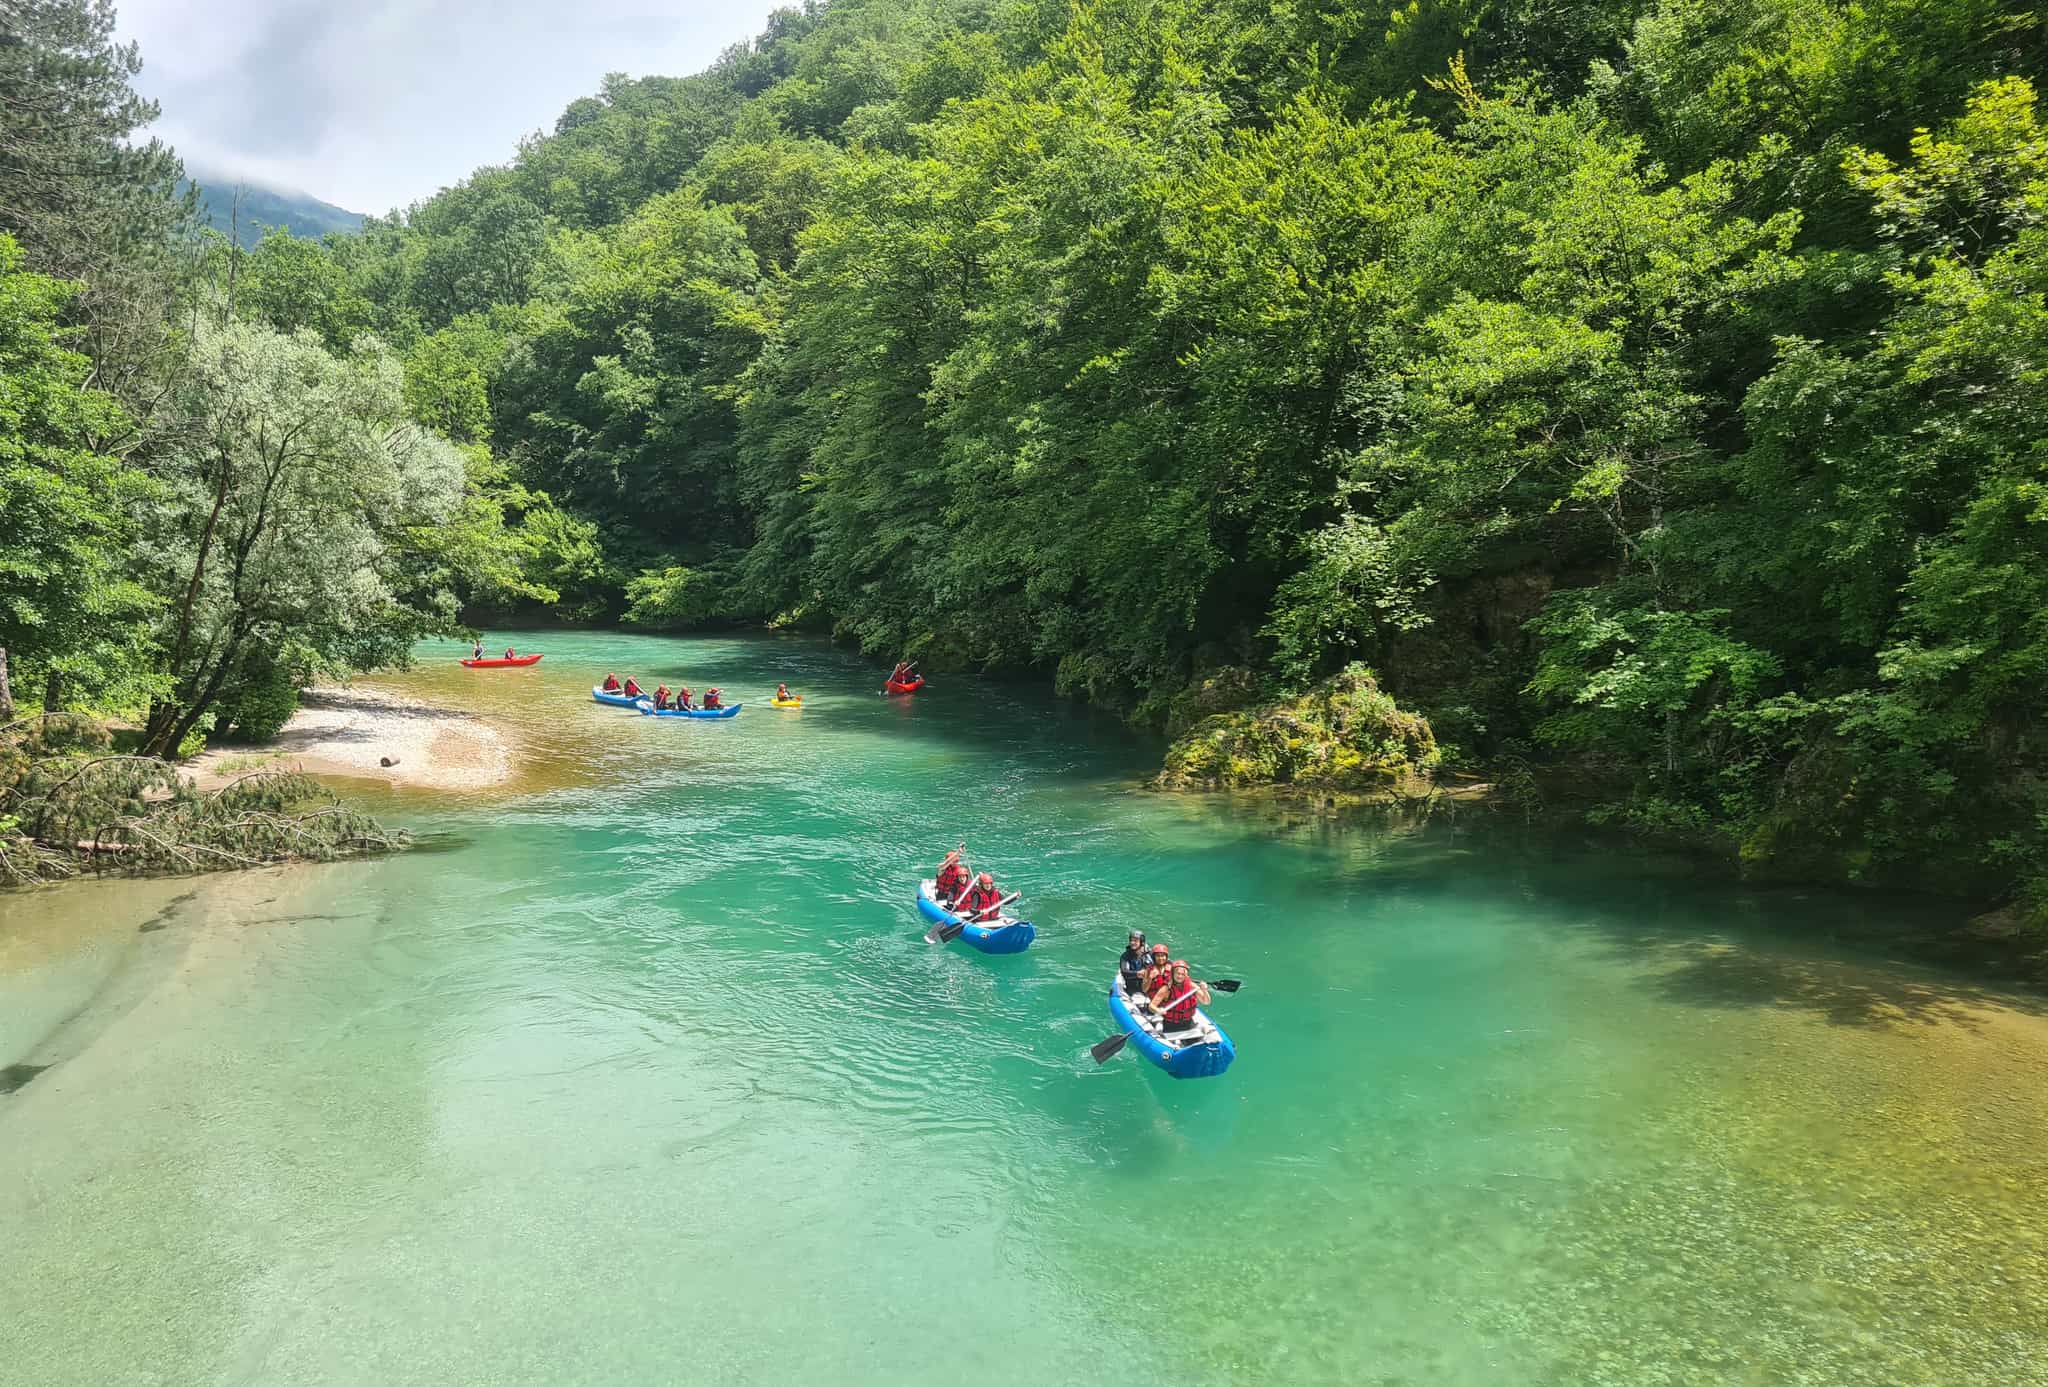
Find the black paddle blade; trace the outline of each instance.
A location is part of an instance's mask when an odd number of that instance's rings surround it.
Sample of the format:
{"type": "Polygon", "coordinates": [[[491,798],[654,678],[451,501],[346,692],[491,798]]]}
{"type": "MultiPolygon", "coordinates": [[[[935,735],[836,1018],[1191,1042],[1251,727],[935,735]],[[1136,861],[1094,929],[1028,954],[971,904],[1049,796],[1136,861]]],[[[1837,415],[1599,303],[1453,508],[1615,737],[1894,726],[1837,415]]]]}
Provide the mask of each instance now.
{"type": "Polygon", "coordinates": [[[1099,1066],[1118,1053],[1131,1039],[1131,1032],[1121,1032],[1111,1036],[1091,1047],[1089,1054],[1099,1066]]]}
{"type": "Polygon", "coordinates": [[[1241,980],[1233,979],[1217,979],[1215,980],[1208,980],[1207,985],[1213,989],[1225,992],[1237,992],[1242,985],[1241,980]]]}
{"type": "Polygon", "coordinates": [[[948,943],[964,934],[965,925],[957,922],[939,927],[937,932],[938,942],[948,943]]]}

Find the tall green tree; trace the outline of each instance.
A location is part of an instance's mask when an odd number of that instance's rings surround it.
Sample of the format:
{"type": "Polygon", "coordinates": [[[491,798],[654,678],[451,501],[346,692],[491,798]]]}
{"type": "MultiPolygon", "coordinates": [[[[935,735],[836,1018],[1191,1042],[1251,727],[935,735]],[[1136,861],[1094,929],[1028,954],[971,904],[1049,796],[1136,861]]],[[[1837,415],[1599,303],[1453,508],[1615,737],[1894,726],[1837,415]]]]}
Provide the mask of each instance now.
{"type": "Polygon", "coordinates": [[[141,668],[142,621],[154,607],[150,597],[125,571],[134,510],[154,493],[146,478],[96,449],[92,440],[123,432],[118,402],[89,386],[90,360],[61,344],[59,323],[76,287],[22,269],[23,253],[10,236],[0,232],[0,721],[11,717],[15,681],[44,694],[47,707],[58,707],[63,688],[93,696],[132,694],[141,668]]]}

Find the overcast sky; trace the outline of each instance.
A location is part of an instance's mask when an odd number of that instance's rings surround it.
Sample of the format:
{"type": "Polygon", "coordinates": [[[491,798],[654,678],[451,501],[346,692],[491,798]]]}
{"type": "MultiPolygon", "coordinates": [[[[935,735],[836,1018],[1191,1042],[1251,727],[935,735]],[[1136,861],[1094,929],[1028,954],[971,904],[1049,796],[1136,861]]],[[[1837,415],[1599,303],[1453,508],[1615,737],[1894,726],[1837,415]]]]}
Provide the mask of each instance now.
{"type": "Polygon", "coordinates": [[[380,213],[425,197],[483,164],[507,162],[522,135],[551,125],[571,99],[593,93],[605,73],[684,75],[705,69],[726,46],[759,32],[776,0],[243,0],[118,0],[121,37],[140,42],[144,68],[135,85],[163,108],[153,132],[174,146],[189,164],[305,192],[356,212],[380,213]]]}

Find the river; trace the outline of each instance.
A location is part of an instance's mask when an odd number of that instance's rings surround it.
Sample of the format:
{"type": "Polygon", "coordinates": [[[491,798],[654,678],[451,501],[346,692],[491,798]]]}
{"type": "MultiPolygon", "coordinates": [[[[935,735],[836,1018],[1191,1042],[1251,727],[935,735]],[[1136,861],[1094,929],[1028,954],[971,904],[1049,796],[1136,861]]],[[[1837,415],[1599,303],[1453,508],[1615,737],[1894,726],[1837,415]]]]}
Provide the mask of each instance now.
{"type": "Polygon", "coordinates": [[[382,686],[470,701],[526,747],[518,779],[492,794],[363,793],[372,808],[423,833],[423,850],[385,862],[66,889],[0,901],[0,1056],[15,1063],[0,1103],[0,1381],[30,1384],[881,1383],[1148,1384],[2016,1384],[2048,1380],[2048,1011],[2040,997],[1907,959],[1895,943],[1927,910],[1874,897],[1736,889],[1593,842],[1538,846],[1482,815],[1400,832],[1140,789],[1161,748],[1033,689],[942,677],[917,698],[879,698],[880,671],[815,641],[495,633],[548,656],[531,671],[461,672],[449,646],[382,686]],[[1111,1031],[1102,995],[1130,924],[1244,988],[1211,1008],[1240,1051],[1221,1079],[1175,1083],[1129,1050],[1098,1069],[1086,1049],[1111,1031]],[[955,840],[1025,893],[1038,942],[1012,959],[924,944],[912,884],[955,840]],[[606,670],[734,690],[748,708],[730,723],[660,722],[592,704],[586,688],[606,670]],[[777,677],[808,696],[801,714],[765,706],[777,677]]]}

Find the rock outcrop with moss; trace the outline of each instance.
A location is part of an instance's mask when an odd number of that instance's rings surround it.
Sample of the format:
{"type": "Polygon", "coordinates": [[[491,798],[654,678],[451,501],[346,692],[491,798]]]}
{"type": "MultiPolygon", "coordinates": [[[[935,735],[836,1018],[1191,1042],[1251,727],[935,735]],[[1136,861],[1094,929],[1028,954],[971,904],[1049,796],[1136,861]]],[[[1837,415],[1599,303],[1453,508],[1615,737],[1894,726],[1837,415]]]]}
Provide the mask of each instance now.
{"type": "Polygon", "coordinates": [[[1359,792],[1391,789],[1429,778],[1440,757],[1428,720],[1398,706],[1364,665],[1354,664],[1296,699],[1253,709],[1213,714],[1196,724],[1170,746],[1158,783],[1167,788],[1209,789],[1279,786],[1359,792]]]}

